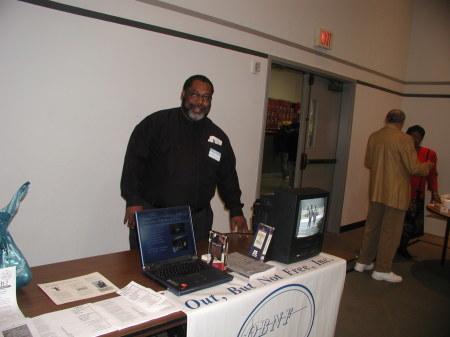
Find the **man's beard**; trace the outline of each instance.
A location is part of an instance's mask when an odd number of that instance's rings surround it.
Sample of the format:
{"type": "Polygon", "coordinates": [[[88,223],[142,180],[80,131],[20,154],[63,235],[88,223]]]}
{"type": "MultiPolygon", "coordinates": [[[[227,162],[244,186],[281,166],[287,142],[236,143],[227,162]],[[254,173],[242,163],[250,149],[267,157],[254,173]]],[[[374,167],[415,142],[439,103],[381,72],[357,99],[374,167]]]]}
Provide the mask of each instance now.
{"type": "Polygon", "coordinates": [[[184,103],[183,106],[183,110],[186,115],[193,121],[198,121],[202,119],[207,116],[209,112],[207,108],[200,104],[194,104],[184,103]],[[193,111],[196,109],[200,109],[200,113],[196,112],[193,111]]]}

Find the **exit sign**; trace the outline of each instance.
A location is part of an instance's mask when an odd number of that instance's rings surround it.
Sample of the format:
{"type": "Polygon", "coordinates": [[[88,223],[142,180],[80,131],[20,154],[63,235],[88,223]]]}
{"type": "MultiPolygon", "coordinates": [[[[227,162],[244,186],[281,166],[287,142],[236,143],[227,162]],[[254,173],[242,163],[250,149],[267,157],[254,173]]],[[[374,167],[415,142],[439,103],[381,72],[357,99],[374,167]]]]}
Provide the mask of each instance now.
{"type": "Polygon", "coordinates": [[[314,42],[314,46],[323,47],[321,48],[331,49],[332,47],[333,34],[332,32],[322,28],[316,28],[315,31],[314,42]]]}

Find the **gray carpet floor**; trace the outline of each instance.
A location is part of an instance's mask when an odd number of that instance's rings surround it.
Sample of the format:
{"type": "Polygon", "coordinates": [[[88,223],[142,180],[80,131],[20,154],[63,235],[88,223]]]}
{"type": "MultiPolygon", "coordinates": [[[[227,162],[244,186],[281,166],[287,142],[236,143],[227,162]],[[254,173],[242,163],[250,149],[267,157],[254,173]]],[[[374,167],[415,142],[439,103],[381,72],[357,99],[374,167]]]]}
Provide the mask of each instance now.
{"type": "MultiPolygon", "coordinates": [[[[348,262],[348,269],[335,332],[335,337],[445,337],[450,336],[450,264],[448,251],[445,265],[441,267],[440,262],[442,250],[443,238],[427,235],[411,243],[408,249],[414,258],[409,260],[397,255],[394,261],[393,271],[403,277],[403,281],[399,283],[391,283],[373,280],[368,272],[360,273],[352,270],[355,260],[348,262]]],[[[351,253],[358,252],[360,246],[363,228],[338,234],[338,245],[351,253]]]]}

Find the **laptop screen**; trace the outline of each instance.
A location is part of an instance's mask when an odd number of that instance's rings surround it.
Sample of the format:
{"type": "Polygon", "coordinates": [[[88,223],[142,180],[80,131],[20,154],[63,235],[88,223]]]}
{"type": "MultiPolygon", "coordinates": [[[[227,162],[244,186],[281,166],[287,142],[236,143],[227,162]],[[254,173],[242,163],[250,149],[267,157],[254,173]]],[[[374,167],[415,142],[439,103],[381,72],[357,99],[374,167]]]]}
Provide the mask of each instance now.
{"type": "Polygon", "coordinates": [[[147,210],[136,212],[136,219],[138,232],[141,248],[141,255],[143,266],[162,261],[186,255],[196,255],[196,250],[190,211],[189,206],[174,207],[147,210]]]}

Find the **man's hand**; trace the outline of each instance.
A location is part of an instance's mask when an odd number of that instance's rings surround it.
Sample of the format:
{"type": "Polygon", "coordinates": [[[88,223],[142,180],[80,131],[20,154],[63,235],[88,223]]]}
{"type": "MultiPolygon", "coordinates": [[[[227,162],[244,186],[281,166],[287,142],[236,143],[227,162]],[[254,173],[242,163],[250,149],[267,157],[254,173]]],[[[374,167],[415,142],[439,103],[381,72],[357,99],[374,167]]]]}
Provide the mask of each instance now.
{"type": "Polygon", "coordinates": [[[435,167],[435,163],[431,162],[432,161],[427,161],[426,163],[429,169],[430,170],[434,168],[435,167]]]}
{"type": "Polygon", "coordinates": [[[231,218],[231,232],[234,233],[251,233],[247,226],[247,222],[244,216],[236,216],[231,218]]]}
{"type": "Polygon", "coordinates": [[[134,229],[136,225],[135,222],[135,217],[134,215],[136,211],[138,211],[143,210],[143,206],[131,206],[126,208],[126,211],[124,219],[124,224],[128,226],[129,228],[134,229]]]}

